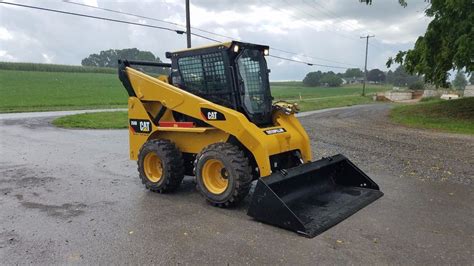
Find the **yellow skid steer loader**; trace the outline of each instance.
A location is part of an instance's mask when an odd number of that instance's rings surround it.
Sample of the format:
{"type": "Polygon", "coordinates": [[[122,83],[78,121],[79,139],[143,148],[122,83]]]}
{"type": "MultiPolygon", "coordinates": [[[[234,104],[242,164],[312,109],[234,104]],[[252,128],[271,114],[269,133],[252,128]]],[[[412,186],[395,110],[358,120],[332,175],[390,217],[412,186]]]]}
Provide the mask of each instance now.
{"type": "Polygon", "coordinates": [[[119,77],[128,93],[130,159],[138,161],[138,171],[141,180],[150,191],[162,193],[171,192],[177,189],[185,174],[195,176],[198,189],[211,204],[220,207],[234,206],[246,197],[254,180],[258,179],[248,211],[249,215],[260,221],[298,232],[308,237],[313,237],[346,218],[383,195],[377,184],[341,154],[312,162],[312,157],[309,137],[295,115],[298,109],[296,105],[284,102],[272,103],[267,66],[265,56],[269,54],[268,46],[233,41],[209,46],[166,53],[166,57],[171,60],[171,64],[151,62],[119,60],[119,77]],[[169,70],[169,74],[159,76],[150,72],[152,68],[169,70]]]}

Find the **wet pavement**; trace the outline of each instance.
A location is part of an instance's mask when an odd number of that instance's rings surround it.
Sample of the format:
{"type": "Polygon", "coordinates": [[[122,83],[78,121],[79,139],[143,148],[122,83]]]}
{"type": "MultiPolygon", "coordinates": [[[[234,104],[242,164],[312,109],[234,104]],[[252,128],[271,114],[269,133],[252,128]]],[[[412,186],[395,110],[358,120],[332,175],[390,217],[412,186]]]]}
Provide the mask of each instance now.
{"type": "Polygon", "coordinates": [[[162,195],[146,191],[137,176],[136,163],[128,160],[128,133],[124,130],[71,130],[54,128],[50,123],[53,117],[12,118],[0,120],[0,264],[32,263],[39,264],[311,264],[319,263],[342,264],[392,263],[397,264],[469,264],[473,262],[474,224],[473,189],[474,137],[406,128],[386,122],[389,105],[369,105],[316,113],[300,118],[311,137],[315,158],[342,152],[379,184],[385,196],[360,211],[346,220],[313,239],[308,239],[291,232],[256,222],[246,215],[248,200],[240,208],[228,210],[215,208],[207,204],[195,189],[192,178],[187,177],[176,194],[162,195]]]}

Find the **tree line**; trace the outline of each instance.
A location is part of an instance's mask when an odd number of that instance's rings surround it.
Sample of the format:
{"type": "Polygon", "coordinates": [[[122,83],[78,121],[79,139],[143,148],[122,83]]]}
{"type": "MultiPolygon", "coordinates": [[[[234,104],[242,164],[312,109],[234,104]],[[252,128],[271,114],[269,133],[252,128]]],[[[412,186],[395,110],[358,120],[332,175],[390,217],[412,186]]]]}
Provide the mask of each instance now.
{"type": "MultiPolygon", "coordinates": [[[[384,84],[391,84],[398,87],[407,87],[414,90],[420,90],[424,88],[425,83],[423,77],[410,74],[406,71],[404,66],[400,65],[395,71],[389,70],[388,72],[384,72],[379,69],[373,69],[367,72],[367,80],[369,83],[384,84]]],[[[318,86],[337,87],[345,83],[347,84],[360,83],[364,80],[364,72],[358,68],[351,68],[342,73],[335,73],[331,71],[327,72],[315,71],[317,72],[309,72],[303,80],[303,84],[307,86],[318,86]]],[[[464,90],[468,83],[474,84],[474,74],[471,74],[468,81],[465,72],[459,70],[452,82],[448,83],[448,86],[458,90],[464,90]]]]}
{"type": "MultiPolygon", "coordinates": [[[[344,83],[361,83],[364,78],[364,72],[358,68],[349,68],[343,73],[325,72],[317,71],[308,73],[303,80],[303,83],[308,86],[321,86],[336,87],[341,85],[344,83]]],[[[423,85],[422,78],[415,75],[408,74],[403,66],[399,66],[395,71],[389,70],[388,72],[384,72],[379,69],[373,69],[367,72],[367,81],[373,83],[384,83],[393,84],[394,86],[413,87],[418,87],[423,85]]]]}
{"type": "Polygon", "coordinates": [[[141,51],[136,48],[130,48],[126,49],[111,49],[91,54],[80,62],[82,66],[104,67],[117,68],[119,59],[137,60],[144,61],[161,62],[160,58],[155,56],[152,52],[148,51],[141,51]]]}
{"type": "MultiPolygon", "coordinates": [[[[117,69],[118,65],[118,60],[120,59],[135,60],[139,61],[162,62],[160,58],[156,56],[150,51],[142,51],[136,48],[130,48],[126,49],[111,49],[92,54],[82,60],[81,64],[83,66],[104,67],[117,69]]],[[[161,67],[147,66],[138,66],[139,69],[149,74],[154,75],[169,74],[169,69],[161,67]]]]}

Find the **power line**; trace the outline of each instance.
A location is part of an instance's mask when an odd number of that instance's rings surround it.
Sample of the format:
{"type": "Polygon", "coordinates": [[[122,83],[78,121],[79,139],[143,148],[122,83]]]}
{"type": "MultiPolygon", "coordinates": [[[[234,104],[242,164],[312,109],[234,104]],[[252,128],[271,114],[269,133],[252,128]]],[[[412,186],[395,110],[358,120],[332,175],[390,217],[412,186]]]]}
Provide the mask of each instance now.
{"type": "MultiPolygon", "coordinates": [[[[298,20],[308,25],[312,28],[317,30],[314,26],[314,25],[310,23],[305,19],[303,19],[296,17],[293,15],[286,12],[280,8],[275,6],[270,5],[270,3],[265,0],[264,1],[265,5],[270,8],[276,10],[277,10],[290,16],[297,20],[298,20]]],[[[348,39],[352,41],[356,41],[356,39],[355,38],[351,38],[345,35],[339,33],[335,31],[331,31],[334,33],[339,35],[344,38],[348,39]]],[[[358,66],[353,64],[343,63],[332,60],[324,60],[327,61],[331,61],[335,63],[343,64],[348,65],[360,67],[358,66]]],[[[299,55],[298,53],[290,52],[288,53],[291,54],[299,55]]],[[[317,58],[309,56],[304,56],[310,58],[317,59],[317,58]]],[[[286,52],[283,50],[272,48],[275,50],[279,50],[283,52],[286,52]]],[[[291,3],[286,2],[289,4],[291,3]]]]}
{"type": "MultiPolygon", "coordinates": [[[[107,8],[98,7],[67,0],[63,0],[65,3],[77,5],[91,8],[120,14],[146,19],[152,20],[177,26],[182,27],[186,27],[185,25],[173,22],[170,22],[162,19],[158,19],[132,13],[119,11],[107,8]]],[[[310,55],[305,55],[307,54],[293,52],[277,48],[272,46],[272,50],[278,51],[289,54],[297,55],[313,59],[329,62],[345,65],[359,67],[358,65],[347,63],[340,62],[328,59],[317,57],[310,55]]],[[[240,40],[231,36],[228,36],[216,33],[199,28],[191,27],[191,29],[197,30],[203,32],[213,35],[221,37],[232,40],[240,40]]],[[[212,41],[217,41],[216,39],[212,41]]]]}
{"type": "MultiPolygon", "coordinates": [[[[72,4],[86,7],[104,11],[136,17],[155,21],[172,25],[180,27],[186,28],[186,25],[185,25],[178,23],[168,21],[161,19],[154,18],[137,14],[126,12],[111,9],[99,7],[67,0],[63,0],[64,3],[72,4]]],[[[191,27],[191,29],[197,30],[203,32],[217,36],[230,39],[234,39],[233,38],[228,36],[216,33],[199,28],[195,27],[191,27]]]]}
{"type": "Polygon", "coordinates": [[[332,68],[347,69],[347,67],[336,66],[330,65],[319,64],[310,62],[302,61],[289,58],[278,56],[273,55],[269,55],[269,57],[271,57],[283,60],[299,63],[305,64],[309,66],[319,66],[323,67],[332,68]]]}
{"type": "MultiPolygon", "coordinates": [[[[315,1],[316,2],[310,2],[320,7],[320,9],[318,9],[314,6],[311,5],[304,0],[302,0],[306,5],[313,8],[321,13],[324,13],[329,19],[331,14],[334,19],[339,20],[340,23],[346,26],[350,29],[354,31],[358,30],[351,25],[343,21],[343,18],[339,16],[330,10],[326,8],[321,4],[315,1]]],[[[369,43],[369,45],[380,50],[380,51],[384,51],[382,50],[384,49],[379,46],[372,43],[369,43]]]]}
{"type": "MultiPolygon", "coordinates": [[[[115,19],[102,17],[83,14],[59,10],[40,7],[14,3],[6,2],[1,1],[0,4],[4,4],[33,9],[51,12],[64,14],[95,19],[113,22],[133,25],[146,27],[163,30],[174,32],[178,34],[182,34],[186,33],[185,31],[164,27],[133,22],[115,19]]],[[[220,41],[198,34],[192,33],[192,35],[213,41],[219,42],[220,41]]]]}
{"type": "MultiPolygon", "coordinates": [[[[95,16],[78,13],[59,10],[27,5],[0,1],[0,4],[4,4],[33,9],[63,14],[89,18],[120,23],[146,27],[164,30],[175,32],[178,34],[184,34],[185,31],[164,27],[139,23],[102,17],[95,16]]],[[[293,62],[305,64],[309,66],[319,66],[323,67],[334,68],[347,69],[347,67],[327,65],[320,64],[309,62],[302,61],[284,57],[273,55],[269,55],[272,57],[293,62]]],[[[210,40],[216,42],[221,43],[219,40],[213,39],[199,34],[191,33],[192,35],[210,40]]]]}
{"type": "Polygon", "coordinates": [[[307,55],[298,53],[285,50],[277,48],[272,47],[271,49],[274,50],[285,53],[294,55],[301,56],[308,58],[324,61],[331,62],[344,65],[352,66],[357,67],[361,67],[359,66],[354,64],[346,63],[341,62],[332,60],[326,59],[321,58],[307,55]]]}
{"type": "Polygon", "coordinates": [[[322,14],[329,18],[331,17],[337,20],[342,24],[346,26],[350,29],[354,31],[358,30],[351,25],[344,21],[342,20],[344,19],[333,12],[326,8],[324,6],[317,2],[310,2],[318,6],[320,7],[318,8],[314,7],[316,6],[311,5],[307,2],[304,0],[302,0],[306,5],[316,10],[322,14]]]}
{"type": "MultiPolygon", "coordinates": [[[[268,1],[265,0],[264,2],[265,2],[267,6],[273,9],[279,10],[279,11],[288,15],[292,17],[297,20],[301,21],[308,25],[312,28],[317,30],[314,25],[309,22],[308,21],[308,20],[303,18],[299,18],[293,15],[286,12],[282,9],[278,7],[274,6],[271,6],[268,1]]],[[[330,31],[344,38],[348,39],[352,41],[356,41],[356,39],[351,37],[349,37],[336,31],[330,31]]],[[[292,5],[292,3],[290,3],[285,0],[282,1],[285,1],[288,5],[292,5]]],[[[317,19],[319,19],[318,18],[311,15],[310,16],[317,19]]],[[[307,13],[303,11],[304,13],[309,14],[307,13]]],[[[296,9],[299,10],[301,9],[296,9]]]]}

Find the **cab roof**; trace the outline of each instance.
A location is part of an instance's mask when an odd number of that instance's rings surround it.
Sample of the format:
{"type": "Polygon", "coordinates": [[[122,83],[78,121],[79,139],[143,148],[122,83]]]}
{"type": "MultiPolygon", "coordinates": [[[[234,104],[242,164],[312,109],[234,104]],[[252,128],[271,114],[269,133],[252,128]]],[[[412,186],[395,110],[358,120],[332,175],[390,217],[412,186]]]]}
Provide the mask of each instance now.
{"type": "Polygon", "coordinates": [[[236,45],[238,45],[241,47],[250,47],[263,50],[264,49],[269,49],[269,46],[249,43],[242,42],[236,41],[230,41],[228,42],[218,43],[202,46],[201,46],[185,49],[180,50],[172,52],[167,52],[166,55],[167,58],[178,57],[182,56],[198,54],[201,52],[207,51],[210,52],[214,50],[230,49],[232,47],[236,45]]]}

